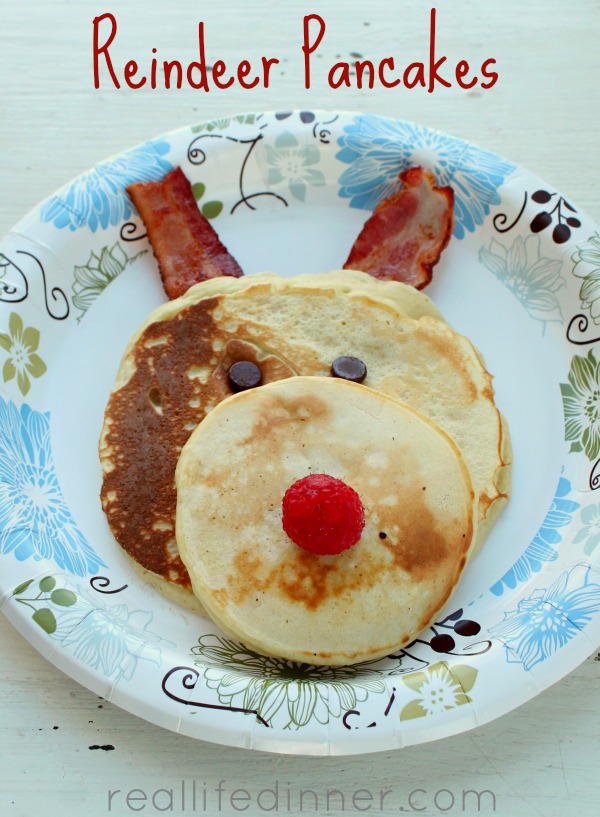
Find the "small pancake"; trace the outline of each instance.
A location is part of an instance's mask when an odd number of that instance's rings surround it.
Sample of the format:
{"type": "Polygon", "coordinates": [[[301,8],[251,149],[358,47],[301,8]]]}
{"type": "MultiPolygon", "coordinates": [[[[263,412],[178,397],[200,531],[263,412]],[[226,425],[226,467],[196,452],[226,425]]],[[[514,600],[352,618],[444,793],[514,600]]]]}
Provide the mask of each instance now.
{"type": "Polygon", "coordinates": [[[221,629],[257,652],[296,661],[340,666],[383,656],[411,641],[433,620],[457,584],[474,539],[478,513],[469,472],[459,448],[439,426],[402,402],[367,387],[334,378],[295,377],[228,397],[204,419],[184,446],[177,468],[177,542],[197,596],[221,629]],[[336,556],[320,556],[301,549],[286,536],[281,523],[283,494],[291,484],[310,473],[325,473],[344,481],[358,493],[365,509],[365,526],[358,544],[336,556]]]}
{"type": "Polygon", "coordinates": [[[226,371],[237,360],[250,360],[261,367],[264,383],[299,375],[329,375],[331,363],[340,355],[354,355],[366,362],[368,374],[364,384],[404,400],[440,424],[460,446],[471,472],[480,510],[480,530],[484,534],[506,500],[510,475],[508,434],[494,402],[491,378],[473,345],[436,316],[440,314],[427,296],[397,282],[381,282],[358,272],[340,271],[285,279],[269,273],[237,279],[223,277],[193,286],[181,299],[164,304],[144,322],[126,349],[107,408],[100,444],[100,457],[103,469],[102,504],[116,539],[132,558],[160,580],[180,586],[191,596],[191,582],[178,552],[175,536],[175,469],[181,449],[199,422],[230,394],[226,371]]]}

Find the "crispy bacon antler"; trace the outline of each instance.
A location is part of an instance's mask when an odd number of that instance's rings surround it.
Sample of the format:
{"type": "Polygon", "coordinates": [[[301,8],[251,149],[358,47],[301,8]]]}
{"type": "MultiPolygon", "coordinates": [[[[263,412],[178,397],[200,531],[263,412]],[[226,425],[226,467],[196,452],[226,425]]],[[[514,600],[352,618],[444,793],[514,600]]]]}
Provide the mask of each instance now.
{"type": "Polygon", "coordinates": [[[182,296],[193,284],[215,277],[225,275],[239,277],[243,275],[243,270],[221,242],[216,232],[199,210],[189,182],[180,168],[176,168],[157,181],[135,183],[128,186],[127,191],[138,210],[146,227],[149,239],[155,254],[166,294],[172,299],[182,296]]]}
{"type": "Polygon", "coordinates": [[[451,187],[436,187],[433,174],[416,165],[401,172],[399,177],[404,185],[403,189],[380,202],[364,225],[343,268],[362,270],[380,279],[401,281],[422,290],[431,280],[433,268],[452,235],[454,194],[451,187]]]}

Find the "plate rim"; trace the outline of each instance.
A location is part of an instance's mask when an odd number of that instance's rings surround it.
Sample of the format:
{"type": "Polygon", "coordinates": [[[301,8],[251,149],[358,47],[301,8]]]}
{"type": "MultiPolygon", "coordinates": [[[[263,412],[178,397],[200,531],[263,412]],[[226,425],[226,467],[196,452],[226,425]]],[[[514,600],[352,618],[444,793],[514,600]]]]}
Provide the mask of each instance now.
{"type": "MultiPolygon", "coordinates": [[[[92,673],[87,681],[79,681],[77,676],[85,675],[80,663],[71,658],[66,652],[61,652],[58,648],[49,656],[44,656],[42,651],[36,646],[38,633],[29,620],[23,620],[17,616],[7,614],[9,602],[12,596],[7,586],[3,593],[0,587],[0,609],[16,628],[34,647],[44,657],[68,675],[97,694],[102,694],[98,690],[103,688],[101,677],[92,673]],[[72,671],[64,670],[63,665],[70,666],[72,662],[72,671]],[[62,657],[60,661],[53,660],[54,655],[62,657]],[[91,686],[97,680],[97,687],[91,686]]],[[[198,125],[219,121],[214,119],[206,119],[199,123],[182,126],[153,137],[132,147],[114,154],[100,161],[62,185],[53,193],[42,200],[18,220],[7,236],[20,234],[20,230],[25,230],[33,217],[45,205],[75,182],[104,164],[115,160],[130,152],[157,141],[169,141],[192,132],[192,128],[198,125]]],[[[336,115],[353,119],[357,117],[367,117],[393,123],[404,123],[461,143],[470,145],[478,151],[482,149],[462,138],[447,134],[434,128],[417,123],[376,114],[365,114],[354,111],[338,111],[315,109],[313,113],[328,116],[336,115]]],[[[364,748],[359,741],[347,741],[341,751],[321,751],[323,741],[318,741],[314,744],[316,751],[308,751],[305,747],[301,754],[358,754],[374,751],[383,751],[393,747],[379,748],[364,748]]],[[[268,739],[258,741],[261,745],[257,747],[251,746],[245,748],[256,748],[267,751],[297,754],[294,745],[304,741],[285,740],[280,736],[274,736],[272,740],[268,739]]],[[[540,679],[536,676],[534,680],[538,689],[532,695],[528,695],[525,700],[530,699],[556,682],[568,672],[573,670],[582,661],[578,660],[562,675],[555,677],[553,673],[540,679]],[[544,678],[549,682],[544,685],[544,678]]],[[[109,699],[133,714],[157,724],[152,718],[147,718],[129,706],[117,703],[117,699],[121,697],[126,698],[125,690],[120,690],[117,681],[109,699]]],[[[584,638],[577,643],[579,648],[586,642],[592,643],[589,637],[591,631],[600,640],[600,619],[596,618],[585,630],[580,630],[584,638]]],[[[480,719],[475,712],[476,726],[482,725],[514,709],[515,705],[509,703],[500,713],[489,711],[480,719]]],[[[239,116],[249,116],[276,117],[276,110],[231,115],[229,119],[239,116]]],[[[226,745],[242,745],[229,740],[224,742],[221,735],[211,736],[203,735],[202,739],[226,745]]],[[[193,734],[193,729],[186,730],[187,722],[182,715],[180,722],[181,729],[174,730],[195,738],[200,736],[193,734]]],[[[525,173],[529,178],[538,179],[535,175],[517,165],[513,165],[517,171],[525,173]]],[[[582,211],[578,210],[582,217],[598,230],[593,220],[582,211]]],[[[227,730],[243,736],[247,731],[241,728],[227,730]]],[[[462,721],[472,707],[465,707],[465,711],[459,713],[462,721]]],[[[448,735],[465,731],[460,728],[449,731],[448,735]]],[[[4,397],[6,389],[0,384],[0,394],[4,397]]],[[[396,728],[393,733],[394,740],[398,739],[399,732],[396,728]]],[[[598,570],[598,564],[590,560],[590,564],[598,570]]],[[[290,115],[298,115],[301,109],[296,109],[290,115]]],[[[400,745],[408,745],[422,741],[416,740],[400,745]]],[[[435,735],[425,740],[436,739],[435,735]]],[[[502,159],[499,154],[492,154],[502,159]]],[[[35,562],[37,566],[44,563],[35,562]]]]}

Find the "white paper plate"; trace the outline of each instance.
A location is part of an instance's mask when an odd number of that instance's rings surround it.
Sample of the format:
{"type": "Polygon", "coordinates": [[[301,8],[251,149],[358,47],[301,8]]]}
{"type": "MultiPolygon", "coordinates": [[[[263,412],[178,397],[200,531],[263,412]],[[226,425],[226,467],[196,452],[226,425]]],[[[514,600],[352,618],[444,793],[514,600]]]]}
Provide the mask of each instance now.
{"type": "Polygon", "coordinates": [[[168,134],[100,164],[71,182],[27,215],[0,245],[0,608],[42,655],[90,689],[133,713],[174,731],[220,743],[281,752],[347,754],[388,749],[450,735],[483,723],[518,706],[566,674],[594,650],[600,640],[600,491],[600,352],[600,230],[552,187],[505,160],[460,140],[417,125],[368,115],[306,111],[244,115],[200,124],[168,134]],[[324,669],[259,657],[227,638],[209,622],[167,602],[133,573],[108,529],[99,501],[101,473],[96,450],[106,401],[126,342],[143,318],[165,298],[144,230],[123,189],[129,182],[157,178],[178,164],[191,180],[201,208],[247,273],[270,270],[286,275],[340,268],[370,209],[396,188],[398,171],[413,162],[433,170],[440,184],[452,184],[456,197],[456,228],[428,291],[450,322],[475,342],[495,376],[497,402],[509,420],[515,453],[512,498],[480,555],[469,566],[450,605],[414,644],[387,659],[350,668],[324,669]]]}

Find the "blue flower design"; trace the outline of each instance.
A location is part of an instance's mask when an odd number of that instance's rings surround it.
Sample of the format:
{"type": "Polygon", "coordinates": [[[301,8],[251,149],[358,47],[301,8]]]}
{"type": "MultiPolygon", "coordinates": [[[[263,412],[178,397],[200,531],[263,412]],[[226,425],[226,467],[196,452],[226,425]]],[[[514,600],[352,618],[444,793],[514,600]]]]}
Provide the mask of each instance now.
{"type": "Polygon", "coordinates": [[[76,526],[62,495],[54,467],[50,442],[49,414],[38,413],[25,404],[19,409],[11,402],[7,403],[0,398],[0,555],[12,552],[18,560],[23,561],[32,558],[36,561],[43,559],[52,560],[61,568],[80,576],[96,572],[100,566],[107,567],[90,546],[76,526]]]}
{"type": "Polygon", "coordinates": [[[516,166],[496,155],[461,140],[419,125],[369,115],[354,117],[353,123],[344,128],[345,133],[337,140],[341,149],[336,158],[350,166],[341,174],[339,196],[350,199],[350,206],[371,210],[383,199],[399,189],[398,173],[411,164],[421,164],[432,170],[439,186],[452,185],[455,195],[455,236],[460,239],[483,223],[492,206],[501,203],[498,189],[516,166]]]}
{"type": "Polygon", "coordinates": [[[573,544],[579,544],[585,541],[584,554],[591,555],[595,549],[600,543],[600,504],[589,505],[584,508],[581,513],[580,520],[582,526],[573,539],[573,544]]]}
{"type": "Polygon", "coordinates": [[[542,247],[539,236],[531,235],[526,238],[517,235],[510,247],[505,247],[494,239],[479,249],[479,259],[515,296],[533,319],[541,321],[544,333],[548,322],[564,322],[558,292],[561,288],[566,286],[566,281],[561,274],[562,260],[553,259],[541,255],[542,247]]]}
{"type": "Polygon", "coordinates": [[[565,478],[561,477],[551,506],[540,528],[527,548],[515,563],[490,589],[495,595],[500,596],[506,588],[513,589],[520,583],[527,581],[533,574],[540,571],[544,563],[556,560],[558,555],[555,547],[563,540],[557,529],[570,524],[574,512],[580,507],[578,503],[566,498],[572,491],[571,483],[565,478]]]}
{"type": "Polygon", "coordinates": [[[116,158],[102,163],[78,177],[58,194],[50,198],[41,208],[41,221],[55,224],[58,229],[67,227],[72,231],[87,225],[93,233],[99,228],[105,229],[110,225],[115,225],[129,218],[133,211],[133,206],[125,190],[126,186],[134,182],[151,180],[160,178],[173,168],[172,164],[162,157],[169,151],[169,143],[162,141],[149,141],[143,145],[120,155],[116,158]]]}
{"type": "Polygon", "coordinates": [[[489,629],[489,634],[500,638],[504,642],[508,662],[521,662],[527,671],[552,655],[580,632],[600,609],[600,585],[590,580],[591,567],[579,565],[562,573],[549,588],[535,590],[528,598],[521,599],[516,610],[505,612],[503,621],[489,629]],[[580,574],[583,569],[583,580],[580,574]]]}
{"type": "Polygon", "coordinates": [[[149,629],[153,616],[152,612],[139,610],[130,611],[126,604],[105,605],[99,600],[92,605],[80,597],[77,604],[65,611],[57,611],[58,626],[53,637],[60,641],[62,647],[73,647],[75,658],[108,678],[120,675],[128,681],[133,676],[141,659],[160,665],[162,652],[160,645],[164,640],[149,629]]]}
{"type": "Polygon", "coordinates": [[[314,167],[320,160],[320,152],[318,147],[312,144],[301,145],[292,133],[285,132],[278,135],[273,146],[265,144],[264,148],[268,166],[267,181],[269,185],[275,185],[287,181],[291,193],[297,200],[304,201],[306,196],[307,186],[325,186],[325,177],[322,171],[314,167]]]}

